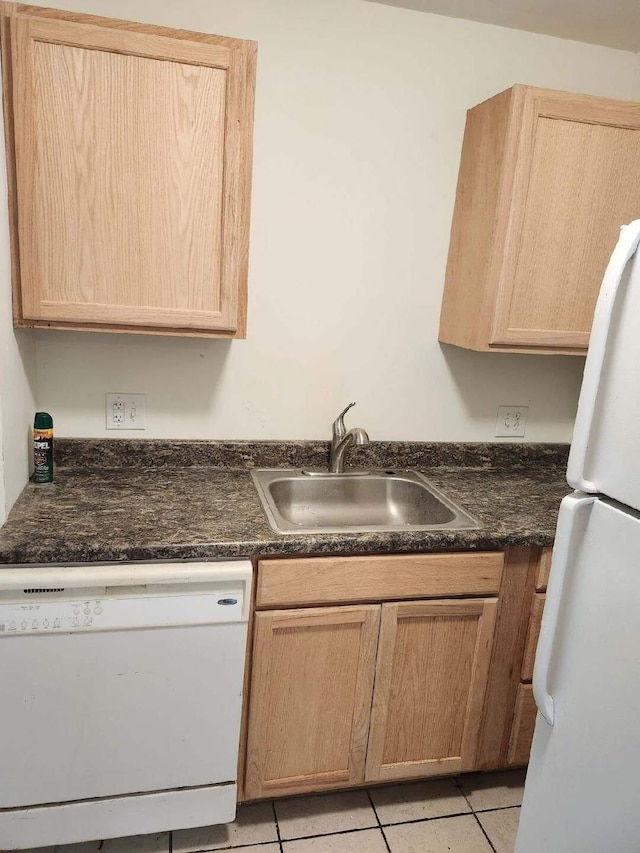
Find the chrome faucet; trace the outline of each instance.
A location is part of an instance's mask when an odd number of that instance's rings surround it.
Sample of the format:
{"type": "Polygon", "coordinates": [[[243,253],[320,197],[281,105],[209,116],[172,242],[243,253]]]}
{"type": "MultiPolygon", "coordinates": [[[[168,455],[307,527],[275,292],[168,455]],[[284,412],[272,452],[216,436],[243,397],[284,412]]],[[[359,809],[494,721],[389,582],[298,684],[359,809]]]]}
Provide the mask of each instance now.
{"type": "Polygon", "coordinates": [[[346,432],[344,421],[344,417],[347,411],[355,405],[353,401],[343,410],[333,423],[331,447],[330,452],[329,471],[332,473],[344,473],[344,459],[347,449],[354,445],[368,445],[370,440],[366,431],[360,428],[353,428],[346,432]]]}

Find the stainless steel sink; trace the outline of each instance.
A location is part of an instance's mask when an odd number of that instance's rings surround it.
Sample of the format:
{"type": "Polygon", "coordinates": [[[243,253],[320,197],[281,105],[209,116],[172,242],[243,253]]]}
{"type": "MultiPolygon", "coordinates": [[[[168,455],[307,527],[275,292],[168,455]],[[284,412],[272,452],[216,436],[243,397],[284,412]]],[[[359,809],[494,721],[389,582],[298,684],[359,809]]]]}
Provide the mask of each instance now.
{"type": "Polygon", "coordinates": [[[253,479],[272,528],[279,533],[362,532],[479,528],[477,521],[449,499],[418,472],[406,470],[386,471],[378,470],[337,473],[275,469],[252,470],[253,479]]]}

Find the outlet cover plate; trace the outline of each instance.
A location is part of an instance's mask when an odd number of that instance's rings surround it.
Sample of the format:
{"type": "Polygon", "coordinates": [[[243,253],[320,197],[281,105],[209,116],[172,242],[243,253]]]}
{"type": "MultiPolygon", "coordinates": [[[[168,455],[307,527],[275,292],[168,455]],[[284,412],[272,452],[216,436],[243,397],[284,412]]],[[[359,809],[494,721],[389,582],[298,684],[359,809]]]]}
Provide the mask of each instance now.
{"type": "Polygon", "coordinates": [[[106,430],[144,430],[146,426],[146,395],[140,394],[106,393],[106,430]]]}
{"type": "Polygon", "coordinates": [[[498,437],[524,437],[528,412],[528,406],[515,405],[509,406],[498,406],[497,418],[494,436],[498,437]]]}

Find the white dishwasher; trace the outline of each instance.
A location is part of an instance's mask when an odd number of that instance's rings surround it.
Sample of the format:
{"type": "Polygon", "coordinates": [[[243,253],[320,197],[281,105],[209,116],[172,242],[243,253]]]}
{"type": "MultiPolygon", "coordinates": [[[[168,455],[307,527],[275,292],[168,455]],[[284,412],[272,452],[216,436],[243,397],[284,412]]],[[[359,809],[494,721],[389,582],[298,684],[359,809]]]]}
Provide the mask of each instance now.
{"type": "Polygon", "coordinates": [[[0,568],[0,849],[18,849],[228,822],[235,818],[238,750],[247,628],[251,597],[252,566],[246,561],[0,568]]]}

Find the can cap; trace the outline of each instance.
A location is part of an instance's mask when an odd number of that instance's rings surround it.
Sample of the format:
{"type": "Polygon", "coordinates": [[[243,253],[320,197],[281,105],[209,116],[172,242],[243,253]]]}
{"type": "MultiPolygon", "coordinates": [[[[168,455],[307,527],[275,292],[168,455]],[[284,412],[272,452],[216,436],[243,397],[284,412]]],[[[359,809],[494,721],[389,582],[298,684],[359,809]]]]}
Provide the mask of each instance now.
{"type": "Polygon", "coordinates": [[[53,429],[53,421],[52,417],[49,413],[43,412],[36,412],[34,422],[34,428],[39,429],[53,429]]]}

